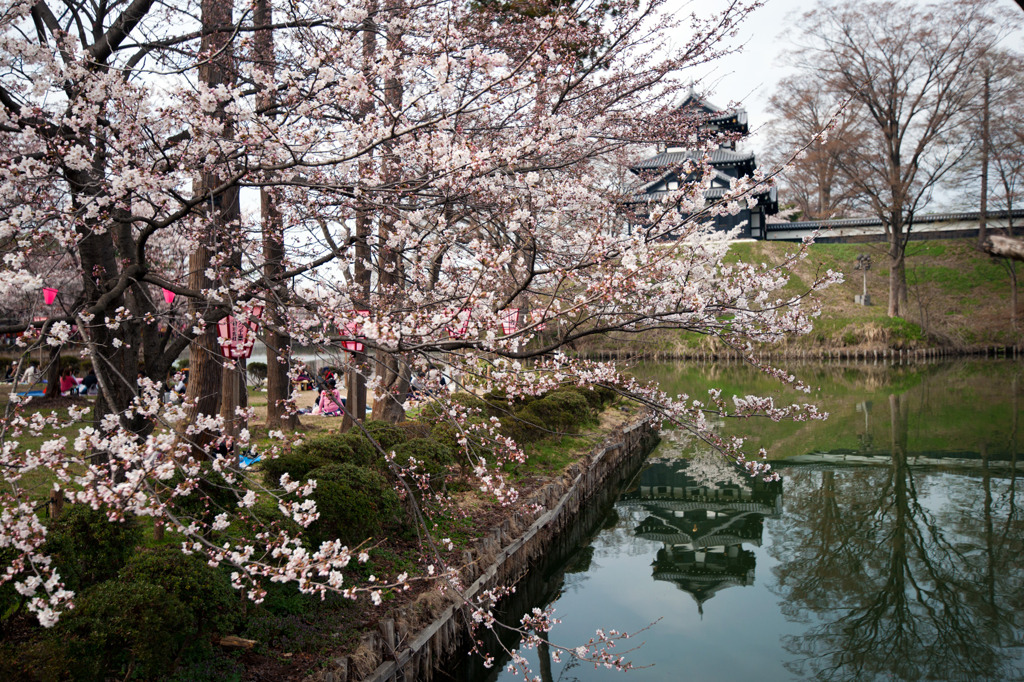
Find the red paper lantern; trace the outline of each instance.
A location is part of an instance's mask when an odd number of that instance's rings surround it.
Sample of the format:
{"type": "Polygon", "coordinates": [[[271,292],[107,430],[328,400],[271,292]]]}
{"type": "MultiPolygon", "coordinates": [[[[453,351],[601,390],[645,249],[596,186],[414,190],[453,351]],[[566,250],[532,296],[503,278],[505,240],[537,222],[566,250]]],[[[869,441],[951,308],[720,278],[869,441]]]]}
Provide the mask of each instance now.
{"type": "Polygon", "coordinates": [[[520,308],[510,308],[501,312],[501,323],[503,332],[506,336],[514,334],[517,331],[520,320],[520,308]]]}
{"type": "Polygon", "coordinates": [[[250,358],[255,339],[250,340],[250,332],[254,334],[258,328],[258,323],[251,318],[260,318],[263,310],[263,305],[254,305],[244,309],[247,319],[239,320],[232,316],[223,317],[218,324],[218,336],[223,356],[231,359],[250,358]]]}
{"type": "Polygon", "coordinates": [[[164,299],[167,304],[172,304],[176,295],[173,291],[163,288],[162,290],[164,299]]]}
{"type": "Polygon", "coordinates": [[[46,305],[52,305],[54,302],[58,293],[58,289],[54,288],[47,287],[43,289],[44,299],[46,305]]]}
{"type": "Polygon", "coordinates": [[[463,338],[467,335],[468,327],[471,315],[471,309],[464,308],[454,315],[452,310],[447,313],[454,318],[453,322],[461,322],[460,326],[456,327],[451,325],[446,325],[446,330],[450,338],[455,339],[459,339],[463,338]]]}
{"type": "MultiPolygon", "coordinates": [[[[343,329],[340,330],[343,335],[354,337],[360,336],[364,322],[359,320],[350,320],[343,323],[343,329]]],[[[351,352],[362,352],[366,346],[360,341],[351,339],[342,341],[342,346],[344,350],[351,352]]],[[[370,310],[352,310],[347,313],[369,320],[370,310]]]]}

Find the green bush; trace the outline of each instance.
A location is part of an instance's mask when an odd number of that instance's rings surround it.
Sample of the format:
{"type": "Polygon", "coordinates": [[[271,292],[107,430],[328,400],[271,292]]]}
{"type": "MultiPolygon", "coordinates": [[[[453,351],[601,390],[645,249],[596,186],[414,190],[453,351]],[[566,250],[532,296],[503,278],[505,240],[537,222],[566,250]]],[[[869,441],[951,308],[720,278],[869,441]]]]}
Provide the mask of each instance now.
{"type": "Polygon", "coordinates": [[[176,548],[165,547],[138,551],[114,579],[98,584],[83,594],[75,610],[63,618],[53,634],[59,638],[71,678],[85,680],[101,680],[113,675],[123,679],[153,679],[170,674],[181,661],[210,655],[210,634],[232,632],[240,624],[240,601],[223,572],[210,568],[201,558],[186,555],[176,548]]]}
{"type": "Polygon", "coordinates": [[[603,386],[587,386],[583,387],[571,385],[558,388],[546,394],[575,394],[581,396],[587,403],[590,408],[596,411],[600,410],[609,403],[613,402],[616,396],[615,392],[603,386]]]}
{"type": "MultiPolygon", "coordinates": [[[[227,483],[221,474],[213,468],[209,462],[204,462],[200,467],[198,486],[188,496],[176,497],[174,501],[175,512],[208,524],[212,523],[215,516],[227,510],[236,509],[238,499],[233,486],[227,483]]],[[[179,470],[169,481],[170,486],[177,486],[185,479],[179,470]]]]}
{"type": "MultiPolygon", "coordinates": [[[[486,400],[468,392],[457,392],[451,395],[451,402],[458,404],[473,410],[484,412],[490,407],[486,400]]],[[[504,401],[504,394],[500,397],[504,401]]]]}
{"type": "Polygon", "coordinates": [[[883,326],[890,331],[891,345],[897,348],[903,347],[914,342],[921,341],[926,338],[920,326],[916,324],[895,316],[894,318],[887,318],[882,322],[883,326]]]}
{"type": "Polygon", "coordinates": [[[396,424],[404,433],[407,440],[419,438],[429,438],[432,428],[432,423],[425,421],[404,421],[396,424]]]}
{"type": "Polygon", "coordinates": [[[92,510],[88,505],[72,505],[64,510],[63,515],[49,523],[43,552],[51,556],[64,584],[69,590],[78,591],[95,584],[113,578],[129,559],[142,539],[142,531],[138,523],[131,517],[122,522],[110,522],[104,512],[92,510]]]}
{"type": "Polygon", "coordinates": [[[462,450],[458,440],[463,436],[463,432],[453,422],[441,420],[437,422],[431,427],[430,438],[439,443],[449,448],[453,453],[462,450]]]}
{"type": "Polygon", "coordinates": [[[405,432],[399,427],[386,421],[376,420],[365,421],[364,427],[367,433],[375,440],[376,440],[385,451],[389,451],[407,440],[405,432]]]}
{"type": "Polygon", "coordinates": [[[81,359],[73,356],[62,356],[60,359],[60,371],[62,372],[65,370],[70,369],[75,375],[79,375],[81,369],[83,364],[89,366],[88,361],[83,362],[81,359]]]}
{"type": "Polygon", "coordinates": [[[581,427],[595,422],[586,398],[574,391],[557,391],[549,393],[537,400],[532,401],[516,411],[515,419],[508,420],[504,427],[507,433],[518,441],[529,442],[553,434],[578,432],[581,427]]]}
{"type": "Polygon", "coordinates": [[[383,467],[383,457],[374,447],[370,441],[355,431],[342,434],[329,434],[319,435],[308,439],[292,451],[321,458],[327,463],[346,463],[378,468],[383,467]]]}
{"type": "Polygon", "coordinates": [[[377,449],[372,442],[362,435],[356,426],[353,430],[335,437],[347,448],[345,457],[342,462],[383,469],[385,465],[383,455],[377,449]]]}
{"type": "Polygon", "coordinates": [[[262,468],[264,479],[268,487],[275,488],[279,486],[281,477],[284,473],[288,473],[291,479],[296,481],[308,478],[308,472],[331,463],[329,459],[318,454],[303,451],[297,448],[291,452],[283,454],[275,458],[270,458],[262,460],[262,468]]]}
{"type": "Polygon", "coordinates": [[[379,535],[383,528],[396,520],[399,512],[398,496],[381,473],[368,468],[349,464],[330,464],[309,472],[308,477],[317,479],[317,486],[312,496],[317,505],[320,518],[307,528],[306,535],[310,547],[317,548],[325,541],[337,538],[348,545],[355,545],[372,536],[379,535]]]}
{"type": "MultiPolygon", "coordinates": [[[[309,477],[310,471],[332,464],[350,464],[382,470],[386,469],[384,457],[369,440],[354,431],[343,434],[323,434],[307,439],[289,453],[263,461],[263,472],[266,483],[274,488],[279,485],[281,475],[287,472],[293,480],[302,480],[309,477]]],[[[394,429],[394,425],[387,425],[394,429]]]]}
{"type": "Polygon", "coordinates": [[[400,466],[408,466],[409,457],[415,458],[419,463],[419,470],[429,475],[432,483],[437,480],[443,481],[444,477],[448,472],[448,468],[456,462],[455,452],[448,445],[432,439],[422,438],[416,438],[399,445],[395,449],[395,462],[400,466]]]}

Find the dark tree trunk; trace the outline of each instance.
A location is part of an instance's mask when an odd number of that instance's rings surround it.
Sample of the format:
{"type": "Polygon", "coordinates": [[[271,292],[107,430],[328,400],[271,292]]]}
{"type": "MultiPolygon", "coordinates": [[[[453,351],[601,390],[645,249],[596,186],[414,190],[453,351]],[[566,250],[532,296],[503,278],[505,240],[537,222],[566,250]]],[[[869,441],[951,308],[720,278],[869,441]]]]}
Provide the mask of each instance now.
{"type": "Polygon", "coordinates": [[[407,363],[399,362],[399,357],[388,355],[378,361],[377,372],[383,379],[381,391],[375,398],[372,413],[372,419],[396,423],[405,420],[404,402],[408,396],[410,387],[411,369],[407,363]]]}
{"type": "Polygon", "coordinates": [[[981,178],[978,247],[983,249],[987,238],[987,213],[989,157],[990,153],[990,84],[991,74],[987,73],[984,75],[983,90],[983,98],[981,154],[981,178]]]}
{"type": "MultiPolygon", "coordinates": [[[[293,429],[299,426],[298,414],[288,408],[292,387],[288,374],[290,363],[291,337],[286,332],[286,320],[282,310],[286,302],[286,288],[279,281],[284,271],[285,254],[283,221],[272,194],[265,189],[260,190],[264,268],[264,276],[268,283],[264,318],[267,323],[264,337],[266,348],[267,380],[267,429],[293,429]]],[[[254,54],[257,68],[271,75],[275,70],[273,33],[271,29],[255,30],[254,39],[254,54]]],[[[274,18],[269,0],[255,0],[253,7],[253,21],[256,26],[270,26],[274,18]]],[[[257,95],[257,106],[264,111],[270,111],[276,103],[272,91],[262,90],[257,95]]]]}
{"type": "MultiPolygon", "coordinates": [[[[356,290],[355,309],[370,309],[371,270],[369,264],[372,256],[368,241],[372,230],[372,220],[370,208],[366,206],[361,187],[355,217],[356,226],[354,245],[354,281],[356,290]]],[[[366,383],[366,354],[358,353],[353,356],[346,378],[347,394],[347,409],[342,425],[343,431],[352,427],[355,421],[364,420],[367,400],[366,383]]],[[[372,78],[372,69],[376,62],[376,28],[375,21],[376,3],[371,2],[368,6],[368,15],[362,28],[362,54],[364,75],[369,85],[372,78]]],[[[360,179],[369,178],[373,169],[373,159],[369,155],[359,162],[358,171],[360,179]]],[[[365,117],[373,111],[373,101],[369,99],[361,105],[360,116],[365,117]]]]}
{"type": "Polygon", "coordinates": [[[59,388],[61,371],[60,354],[62,346],[49,346],[49,358],[46,367],[46,386],[44,394],[45,398],[50,398],[59,397],[61,393],[59,388]]]}
{"type": "MultiPolygon", "coordinates": [[[[189,377],[186,398],[188,405],[184,425],[193,424],[199,416],[216,414],[220,406],[222,389],[222,363],[216,325],[210,324],[190,345],[189,377]]],[[[213,283],[205,274],[217,251],[217,240],[223,230],[223,225],[237,218],[238,195],[237,188],[213,197],[222,180],[209,174],[202,174],[196,184],[196,193],[201,196],[209,195],[210,227],[203,241],[189,257],[189,288],[199,292],[211,288],[213,283]]],[[[224,30],[204,35],[200,49],[204,55],[217,54],[216,58],[203,63],[199,69],[199,80],[209,85],[228,84],[234,81],[233,61],[228,43],[232,32],[224,30]]],[[[227,27],[232,24],[233,0],[202,0],[202,23],[205,28],[227,27]]],[[[190,435],[194,457],[202,459],[214,434],[207,432],[190,435]]],[[[206,313],[206,304],[191,300],[188,308],[193,317],[206,313]]],[[[230,127],[225,127],[224,136],[231,137],[230,127]]]]}

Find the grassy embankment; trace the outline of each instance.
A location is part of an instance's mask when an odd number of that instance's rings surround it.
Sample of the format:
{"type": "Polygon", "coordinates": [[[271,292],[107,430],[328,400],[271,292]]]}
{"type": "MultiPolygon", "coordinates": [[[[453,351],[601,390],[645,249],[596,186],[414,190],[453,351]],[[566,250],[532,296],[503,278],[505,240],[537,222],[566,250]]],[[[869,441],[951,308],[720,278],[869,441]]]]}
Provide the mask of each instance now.
{"type": "MultiPolygon", "coordinates": [[[[771,350],[916,348],[937,347],[964,349],[981,346],[1008,345],[1024,343],[1024,295],[1018,295],[1018,330],[1011,327],[1011,279],[1004,261],[995,259],[977,250],[972,239],[911,241],[907,248],[906,270],[909,290],[909,312],[905,318],[887,318],[889,268],[884,243],[844,244],[812,244],[809,257],[797,265],[782,293],[794,295],[805,292],[817,273],[830,269],[844,273],[845,281],[818,294],[822,309],[811,334],[786,341],[785,347],[771,350]],[[853,267],[860,253],[869,254],[873,264],[867,275],[867,289],[873,305],[865,307],[853,302],[863,287],[863,274],[853,267]]],[[[636,338],[597,342],[586,350],[608,350],[688,354],[695,351],[716,351],[716,340],[699,335],[661,332],[636,338]]],[[[786,254],[796,250],[796,244],[758,241],[734,243],[726,260],[773,264],[782,262],[786,254]]],[[[1017,264],[1018,277],[1024,280],[1024,266],[1017,264]]]]}
{"type": "MultiPolygon", "coordinates": [[[[123,535],[102,517],[78,514],[74,526],[62,529],[64,544],[51,548],[64,575],[75,565],[88,565],[99,546],[112,558],[100,569],[85,571],[72,588],[79,592],[80,605],[52,631],[42,631],[24,611],[9,584],[0,593],[0,670],[17,679],[101,679],[110,675],[125,679],[239,679],[255,675],[270,679],[300,679],[328,657],[353,653],[361,635],[399,606],[410,606],[418,591],[386,596],[380,607],[331,596],[326,600],[299,594],[293,585],[265,584],[270,592],[262,605],[245,604],[227,585],[228,568],[215,569],[196,558],[180,559],[181,536],[169,531],[158,541],[149,518],[133,519],[123,535]],[[223,635],[238,635],[255,643],[251,650],[235,651],[210,645],[223,635]],[[199,586],[209,586],[210,595],[189,597],[199,586]]],[[[504,418],[531,455],[526,464],[507,464],[504,470],[523,492],[560,473],[636,412],[633,406],[620,404],[602,411],[589,392],[581,394],[568,394],[509,405],[498,397],[483,405],[488,412],[515,413],[545,427],[539,429],[504,418]]],[[[450,538],[455,543],[445,560],[455,561],[473,539],[487,533],[504,512],[490,495],[469,486],[462,463],[455,459],[437,471],[448,487],[447,502],[424,507],[433,536],[450,538]]],[[[371,535],[371,562],[346,568],[346,584],[364,582],[369,576],[424,575],[431,560],[420,548],[414,523],[393,505],[379,530],[346,540],[353,544],[371,535]]],[[[355,475],[353,469],[337,469],[347,458],[364,456],[368,443],[361,436],[332,448],[341,419],[304,415],[302,433],[310,447],[319,442],[315,455],[287,454],[300,467],[312,456],[326,458],[336,475],[355,475]]],[[[373,433],[377,439],[396,438],[396,450],[416,438],[418,451],[448,457],[436,448],[445,442],[443,425],[428,404],[410,411],[408,422],[373,433]]],[[[31,471],[24,482],[45,521],[45,502],[54,481],[44,470],[31,471]]],[[[251,390],[249,399],[258,416],[249,425],[258,444],[265,443],[265,393],[251,390]]],[[[19,438],[19,449],[34,449],[55,436],[74,438],[81,423],[37,436],[19,438]]],[[[330,488],[318,487],[317,499],[321,509],[352,513],[330,488]]],[[[271,523],[283,523],[272,500],[260,498],[254,511],[271,523]]],[[[244,537],[250,530],[235,524],[213,535],[219,542],[244,537]]],[[[431,584],[419,585],[426,600],[412,611],[431,617],[431,584]]],[[[27,411],[56,412],[67,417],[67,405],[30,405],[27,411]]],[[[254,483],[266,478],[259,464],[253,469],[254,483]]],[[[367,463],[367,467],[388,476],[386,467],[367,463]]],[[[459,400],[483,403],[482,399],[467,395],[459,400]]],[[[66,507],[61,518],[69,517],[74,508],[66,507]]],[[[230,500],[217,500],[216,504],[230,506],[230,500]]],[[[211,500],[221,494],[211,487],[211,500]]],[[[385,486],[379,495],[391,496],[385,486]]]]}

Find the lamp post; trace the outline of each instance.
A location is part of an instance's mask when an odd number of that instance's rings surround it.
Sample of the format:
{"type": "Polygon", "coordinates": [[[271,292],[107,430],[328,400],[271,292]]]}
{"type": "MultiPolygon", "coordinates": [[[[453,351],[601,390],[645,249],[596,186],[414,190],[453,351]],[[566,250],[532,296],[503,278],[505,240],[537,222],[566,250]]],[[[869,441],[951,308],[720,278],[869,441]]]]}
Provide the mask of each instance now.
{"type": "Polygon", "coordinates": [[[867,291],[867,283],[866,278],[871,266],[871,258],[869,254],[862,253],[857,256],[853,269],[862,271],[863,277],[863,294],[855,296],[855,303],[867,306],[871,305],[870,297],[867,291]]]}

